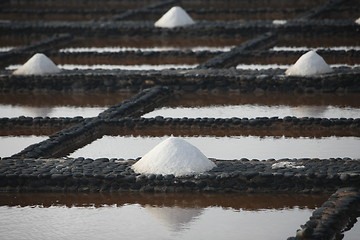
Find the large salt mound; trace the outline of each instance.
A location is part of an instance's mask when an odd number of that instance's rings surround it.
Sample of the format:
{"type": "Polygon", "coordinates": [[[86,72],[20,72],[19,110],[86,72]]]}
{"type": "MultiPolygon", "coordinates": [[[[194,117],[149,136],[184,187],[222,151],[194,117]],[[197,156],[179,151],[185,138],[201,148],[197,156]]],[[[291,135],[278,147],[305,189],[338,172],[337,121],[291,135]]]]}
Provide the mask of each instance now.
{"type": "Polygon", "coordinates": [[[176,176],[180,176],[193,173],[198,173],[207,171],[212,169],[216,165],[211,161],[198,149],[194,146],[182,139],[174,137],[169,137],[169,138],[160,143],[156,146],[150,151],[146,154],[137,162],[132,166],[133,170],[137,173],[148,174],[173,174],[176,176]]]}
{"type": "Polygon", "coordinates": [[[155,27],[170,28],[178,27],[183,26],[194,24],[194,22],[192,18],[187,14],[185,10],[178,6],[174,6],[176,7],[173,7],[167,12],[157,21],[154,23],[155,27]]]}
{"type": "Polygon", "coordinates": [[[57,73],[61,71],[48,57],[41,53],[38,53],[33,56],[22,66],[13,72],[13,74],[18,75],[40,75],[57,73]]]}
{"type": "Polygon", "coordinates": [[[285,74],[288,75],[299,75],[303,76],[308,75],[321,74],[328,73],[333,71],[330,66],[326,63],[322,57],[318,55],[315,51],[309,51],[298,59],[295,64],[286,70],[285,74]]]}
{"type": "Polygon", "coordinates": [[[360,18],[359,18],[355,20],[355,23],[360,25],[360,18]]]}

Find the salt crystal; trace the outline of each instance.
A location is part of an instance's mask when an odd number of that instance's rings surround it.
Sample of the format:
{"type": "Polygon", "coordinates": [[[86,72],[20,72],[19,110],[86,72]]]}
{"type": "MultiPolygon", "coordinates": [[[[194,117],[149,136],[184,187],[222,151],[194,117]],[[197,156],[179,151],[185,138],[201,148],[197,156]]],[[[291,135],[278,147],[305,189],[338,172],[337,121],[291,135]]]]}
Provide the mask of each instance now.
{"type": "Polygon", "coordinates": [[[303,76],[307,75],[322,74],[328,73],[333,71],[330,66],[326,63],[322,57],[318,55],[315,51],[312,50],[303,55],[297,60],[295,64],[287,69],[285,73],[287,75],[299,75],[303,76]]]}
{"type": "Polygon", "coordinates": [[[136,173],[149,174],[172,174],[176,176],[180,176],[194,173],[198,173],[207,171],[211,169],[217,165],[211,161],[197,148],[184,140],[180,138],[170,137],[157,145],[150,151],[146,154],[137,162],[131,167],[136,173]]]}
{"type": "Polygon", "coordinates": [[[13,74],[18,75],[41,75],[57,73],[61,71],[47,56],[41,53],[38,53],[33,56],[23,65],[19,68],[13,72],[13,74]]]}
{"type": "Polygon", "coordinates": [[[191,25],[195,23],[192,18],[188,15],[184,9],[178,6],[174,6],[176,7],[173,7],[167,12],[157,21],[154,23],[155,27],[170,28],[178,27],[182,26],[191,25]]]}

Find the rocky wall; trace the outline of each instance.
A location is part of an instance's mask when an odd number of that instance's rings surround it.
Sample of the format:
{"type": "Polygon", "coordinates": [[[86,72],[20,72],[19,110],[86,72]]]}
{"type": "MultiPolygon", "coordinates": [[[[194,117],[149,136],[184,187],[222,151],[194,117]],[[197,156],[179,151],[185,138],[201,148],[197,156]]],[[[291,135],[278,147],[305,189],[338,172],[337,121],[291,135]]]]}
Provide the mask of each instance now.
{"type": "Polygon", "coordinates": [[[351,229],[357,221],[356,218],[360,217],[360,195],[359,188],[341,188],[331,195],[329,199],[320,207],[313,212],[310,218],[297,232],[295,237],[288,238],[288,240],[294,240],[307,239],[311,240],[324,239],[343,239],[346,235],[346,231],[351,229]]]}
{"type": "Polygon", "coordinates": [[[294,167],[274,168],[275,159],[263,161],[243,159],[235,161],[222,161],[214,160],[217,166],[208,172],[178,177],[171,174],[167,175],[155,174],[142,175],[134,173],[130,166],[137,160],[110,159],[104,158],[98,159],[79,158],[75,159],[1,159],[0,164],[0,191],[7,192],[117,192],[126,191],[149,192],[214,192],[229,193],[233,192],[244,193],[325,193],[334,191],[340,187],[359,187],[360,179],[360,165],[357,159],[283,159],[279,161],[292,162],[294,167]]]}
{"type": "Polygon", "coordinates": [[[23,76],[11,75],[10,72],[4,72],[0,76],[0,92],[53,91],[82,92],[86,91],[103,92],[126,91],[136,91],[157,85],[168,86],[176,90],[192,91],[203,90],[215,90],[247,92],[296,92],[303,93],[320,92],[333,93],[360,92],[360,70],[357,68],[352,69],[348,68],[336,68],[334,72],[329,74],[310,76],[288,76],[284,75],[285,70],[281,69],[255,70],[239,70],[233,68],[229,69],[174,69],[159,71],[140,71],[114,70],[110,71],[100,70],[82,70],[64,71],[60,74],[23,76]]]}

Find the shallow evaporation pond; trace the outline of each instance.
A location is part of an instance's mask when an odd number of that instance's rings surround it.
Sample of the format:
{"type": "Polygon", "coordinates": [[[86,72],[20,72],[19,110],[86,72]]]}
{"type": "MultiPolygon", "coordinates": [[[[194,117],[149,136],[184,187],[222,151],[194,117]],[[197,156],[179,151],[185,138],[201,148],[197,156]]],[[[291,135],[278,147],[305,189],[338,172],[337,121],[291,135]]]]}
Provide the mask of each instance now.
{"type": "Polygon", "coordinates": [[[18,106],[6,105],[0,104],[0,117],[8,117],[10,118],[22,116],[31,117],[72,117],[81,116],[85,118],[90,117],[96,117],[100,113],[107,109],[106,107],[76,107],[68,106],[46,107],[22,106],[18,106]]]}
{"type": "Polygon", "coordinates": [[[17,153],[18,153],[30,145],[46,140],[49,137],[45,136],[0,136],[0,157],[9,157],[17,153]]]}
{"type": "MultiPolygon", "coordinates": [[[[86,65],[68,64],[65,64],[61,65],[57,65],[60,69],[69,70],[92,70],[96,69],[115,70],[119,69],[122,70],[155,70],[176,69],[190,69],[194,68],[198,66],[197,64],[166,64],[152,65],[148,64],[136,65],[109,65],[105,64],[93,65],[86,65]]],[[[11,65],[6,68],[6,70],[14,70],[18,69],[21,65],[11,65]]]]}
{"type": "Polygon", "coordinates": [[[133,95],[132,93],[101,94],[92,93],[82,94],[73,94],[59,93],[47,94],[43,93],[39,94],[25,93],[0,93],[0,117],[9,117],[9,118],[22,116],[33,117],[73,117],[77,116],[88,117],[94,117],[112,105],[119,103],[133,95]]]}
{"type": "Polygon", "coordinates": [[[307,46],[299,47],[295,47],[279,46],[275,46],[270,49],[272,51],[307,51],[314,50],[316,51],[321,50],[340,51],[352,51],[350,50],[360,51],[360,46],[342,46],[324,47],[305,47],[307,46]]]}
{"type": "Polygon", "coordinates": [[[130,194],[126,193],[116,194],[24,194],[8,194],[0,193],[1,204],[0,209],[0,233],[2,240],[15,239],[118,239],[120,235],[122,239],[205,239],[209,240],[222,239],[246,239],[266,239],[273,240],[284,239],[295,235],[297,229],[308,220],[315,208],[320,206],[327,199],[327,195],[269,195],[250,195],[230,194],[226,195],[206,194],[130,194]]]}
{"type": "Polygon", "coordinates": [[[282,118],[287,116],[304,117],[329,118],[360,118],[360,108],[350,107],[326,106],[328,105],[320,106],[293,106],[279,105],[271,106],[252,104],[244,104],[240,105],[232,105],[228,106],[220,105],[196,107],[164,107],[156,109],[142,116],[146,118],[159,116],[175,118],[180,118],[184,117],[193,118],[203,117],[214,118],[229,118],[234,117],[245,118],[243,117],[252,118],[267,116],[270,117],[278,117],[282,118]]]}
{"type": "MultiPolygon", "coordinates": [[[[291,65],[283,64],[238,64],[236,67],[236,69],[241,70],[257,70],[276,69],[284,69],[284,70],[288,69],[291,65]]],[[[360,67],[360,64],[349,65],[347,64],[330,64],[328,65],[332,68],[346,67],[351,68],[355,68],[360,67]]]]}
{"type": "Polygon", "coordinates": [[[89,47],[69,48],[65,48],[58,50],[61,52],[77,53],[88,52],[96,52],[100,53],[113,52],[124,52],[131,51],[152,52],[177,51],[186,51],[199,52],[203,51],[216,52],[226,52],[231,50],[234,46],[211,47],[209,47],[211,46],[201,46],[197,47],[191,47],[187,48],[183,47],[145,47],[141,48],[131,47],[89,47]]]}
{"type": "MultiPolygon", "coordinates": [[[[360,137],[334,137],[312,138],[305,137],[297,138],[275,137],[240,136],[222,137],[198,136],[200,137],[182,137],[187,141],[195,146],[199,149],[209,158],[229,160],[245,158],[262,160],[274,158],[274,159],[291,158],[324,158],[341,157],[360,158],[360,137]]],[[[70,154],[69,157],[77,157],[100,158],[104,157],[111,158],[122,158],[129,159],[141,157],[162,141],[169,137],[168,136],[158,137],[108,136],[103,136],[102,138],[94,141],[70,154]]]]}

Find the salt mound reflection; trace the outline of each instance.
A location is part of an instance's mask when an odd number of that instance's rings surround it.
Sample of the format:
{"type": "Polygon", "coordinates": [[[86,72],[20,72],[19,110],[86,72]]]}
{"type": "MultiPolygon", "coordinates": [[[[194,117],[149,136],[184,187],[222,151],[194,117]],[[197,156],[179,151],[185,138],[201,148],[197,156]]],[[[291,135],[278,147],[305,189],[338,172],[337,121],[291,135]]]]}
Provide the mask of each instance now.
{"type": "Polygon", "coordinates": [[[193,222],[200,217],[203,212],[203,208],[184,208],[176,206],[172,207],[161,207],[155,206],[145,205],[145,210],[148,212],[163,225],[167,227],[170,231],[179,232],[188,227],[193,222]]]}

